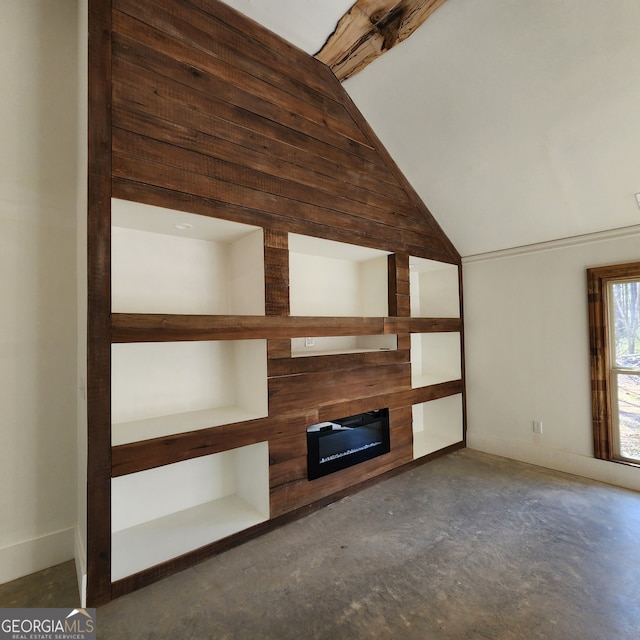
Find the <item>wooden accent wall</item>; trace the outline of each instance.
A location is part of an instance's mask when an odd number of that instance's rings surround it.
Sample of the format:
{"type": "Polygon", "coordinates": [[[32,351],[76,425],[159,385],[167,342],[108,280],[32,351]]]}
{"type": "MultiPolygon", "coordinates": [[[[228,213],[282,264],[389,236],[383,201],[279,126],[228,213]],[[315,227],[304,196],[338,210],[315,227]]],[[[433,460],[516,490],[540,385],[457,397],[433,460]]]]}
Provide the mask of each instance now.
{"type": "Polygon", "coordinates": [[[453,262],[460,260],[424,205],[419,203],[364,121],[348,101],[338,81],[325,66],[214,0],[113,0],[113,196],[288,231],[453,262]]]}
{"type": "Polygon", "coordinates": [[[226,542],[111,585],[109,575],[109,471],[114,477],[260,441],[269,440],[271,518],[289,514],[412,461],[411,404],[463,392],[463,380],[411,390],[409,336],[412,331],[462,331],[461,319],[409,319],[409,255],[460,265],[456,251],[327,67],[216,0],[90,0],[92,51],[90,61],[91,120],[94,131],[92,201],[89,212],[92,240],[89,273],[91,295],[89,376],[90,476],[96,489],[89,494],[89,601],[92,606],[163,576],[224,547],[226,542]],[[251,317],[109,314],[109,237],[111,196],[259,226],[264,229],[266,317],[251,317]],[[109,448],[109,351],[112,342],[224,339],[259,338],[267,339],[269,415],[265,418],[109,448]],[[389,251],[389,318],[296,318],[289,315],[287,233],[292,232],[389,251]],[[311,423],[384,407],[390,407],[391,453],[311,483],[306,478],[306,427],[311,423]],[[377,334],[398,333],[398,351],[291,359],[291,337],[377,334]]]}

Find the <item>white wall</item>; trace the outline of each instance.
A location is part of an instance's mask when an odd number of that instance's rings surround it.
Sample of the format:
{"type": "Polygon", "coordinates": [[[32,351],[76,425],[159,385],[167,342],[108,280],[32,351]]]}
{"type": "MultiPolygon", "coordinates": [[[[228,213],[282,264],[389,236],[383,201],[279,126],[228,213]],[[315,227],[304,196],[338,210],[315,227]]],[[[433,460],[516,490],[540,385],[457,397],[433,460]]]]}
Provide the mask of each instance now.
{"type": "Polygon", "coordinates": [[[588,267],[640,260],[640,226],[623,231],[603,233],[572,240],[548,243],[521,250],[511,250],[463,260],[468,423],[468,445],[472,448],[640,490],[640,469],[593,459],[586,271],[588,267]],[[532,420],[543,421],[543,435],[533,434],[532,420]]]}
{"type": "Polygon", "coordinates": [[[76,230],[77,0],[22,0],[2,3],[0,26],[0,138],[2,145],[0,163],[0,363],[0,583],[73,557],[73,533],[76,520],[76,230]]]}

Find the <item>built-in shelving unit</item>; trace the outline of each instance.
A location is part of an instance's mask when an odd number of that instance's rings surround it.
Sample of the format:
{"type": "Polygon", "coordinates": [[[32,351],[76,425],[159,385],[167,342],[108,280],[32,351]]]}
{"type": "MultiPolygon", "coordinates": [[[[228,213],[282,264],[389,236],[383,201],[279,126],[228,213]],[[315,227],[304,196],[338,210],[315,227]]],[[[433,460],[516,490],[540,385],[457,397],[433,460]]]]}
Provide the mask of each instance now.
{"type": "Polygon", "coordinates": [[[220,453],[123,476],[112,479],[112,580],[121,579],[248,528],[269,518],[268,443],[262,442],[220,453]]]}
{"type": "MultiPolygon", "coordinates": [[[[112,198],[111,260],[112,272],[112,310],[119,313],[144,314],[265,315],[263,228],[112,198]]],[[[112,445],[118,445],[263,417],[268,414],[266,340],[229,340],[225,341],[139,342],[112,345],[112,445]]]]}
{"type": "Polygon", "coordinates": [[[411,378],[412,388],[423,387],[461,378],[461,347],[460,334],[456,332],[436,332],[432,333],[419,333],[411,334],[411,378]]]}
{"type": "MultiPolygon", "coordinates": [[[[412,318],[435,318],[442,324],[442,319],[460,319],[460,298],[458,265],[409,256],[410,310],[412,318]]],[[[411,334],[411,386],[415,389],[462,378],[461,337],[460,331],[449,331],[433,330],[429,332],[417,332],[411,334]]]]}
{"type": "Polygon", "coordinates": [[[154,0],[152,11],[143,3],[90,0],[87,264],[87,606],[97,606],[205,558],[426,455],[464,445],[460,257],[327,67],[215,0],[206,3],[154,0]],[[307,471],[307,427],[341,416],[352,416],[388,407],[390,432],[388,452],[310,482],[307,471]]]}
{"type": "Polygon", "coordinates": [[[409,259],[410,281],[410,308],[412,317],[427,317],[460,318],[459,274],[457,265],[444,263],[412,256],[409,259]]]}
{"type": "Polygon", "coordinates": [[[371,248],[290,233],[288,238],[289,260],[290,312],[292,316],[383,317],[388,315],[388,279],[387,252],[371,248]]]}
{"type": "Polygon", "coordinates": [[[461,393],[417,404],[412,406],[413,450],[414,460],[462,441],[464,437],[463,428],[463,406],[461,393]]]}
{"type": "Polygon", "coordinates": [[[291,338],[291,349],[292,357],[307,357],[312,356],[370,352],[375,351],[389,351],[397,349],[397,336],[392,334],[385,334],[381,335],[343,336],[305,338],[291,338]]]}
{"type": "Polygon", "coordinates": [[[112,311],[119,313],[206,314],[213,315],[265,315],[263,240],[262,228],[114,198],[112,202],[111,259],[112,271],[112,311]]]}
{"type": "Polygon", "coordinates": [[[118,445],[263,417],[268,413],[266,340],[230,340],[226,341],[162,342],[112,344],[112,445],[118,445]]]}

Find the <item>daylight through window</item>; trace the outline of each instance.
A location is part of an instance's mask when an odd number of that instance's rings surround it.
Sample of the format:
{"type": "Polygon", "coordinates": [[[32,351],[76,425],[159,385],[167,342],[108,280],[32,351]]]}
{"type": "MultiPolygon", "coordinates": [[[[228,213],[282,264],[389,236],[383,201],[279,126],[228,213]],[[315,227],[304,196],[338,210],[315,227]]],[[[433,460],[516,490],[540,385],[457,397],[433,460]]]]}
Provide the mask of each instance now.
{"type": "Polygon", "coordinates": [[[607,459],[640,464],[640,262],[588,270],[592,392],[593,402],[594,446],[596,457],[607,459]]]}
{"type": "Polygon", "coordinates": [[[640,341],[639,328],[640,310],[639,305],[640,279],[624,282],[610,282],[608,300],[610,322],[611,360],[610,369],[614,442],[614,453],[621,458],[631,459],[640,462],[640,341]]]}

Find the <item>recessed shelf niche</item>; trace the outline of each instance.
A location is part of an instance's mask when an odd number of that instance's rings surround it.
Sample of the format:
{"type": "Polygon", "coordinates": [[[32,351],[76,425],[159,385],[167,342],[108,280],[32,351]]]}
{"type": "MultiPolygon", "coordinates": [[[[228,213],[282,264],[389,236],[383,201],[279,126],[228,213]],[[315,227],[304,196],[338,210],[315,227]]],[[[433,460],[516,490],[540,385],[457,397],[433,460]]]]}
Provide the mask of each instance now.
{"type": "Polygon", "coordinates": [[[462,394],[454,395],[418,404],[412,406],[413,426],[413,455],[415,459],[462,441],[463,437],[463,425],[462,394]]]}
{"type": "Polygon", "coordinates": [[[419,333],[411,334],[411,376],[412,388],[422,387],[462,378],[461,367],[461,341],[459,332],[437,332],[435,333],[419,333]]]}
{"type": "Polygon", "coordinates": [[[112,445],[116,445],[268,416],[266,340],[236,340],[230,341],[210,341],[112,344],[112,445]]]}
{"type": "Polygon", "coordinates": [[[458,270],[457,265],[444,263],[426,259],[410,256],[409,261],[410,277],[410,311],[411,317],[449,317],[456,318],[460,317],[460,310],[458,270]]]}
{"type": "Polygon", "coordinates": [[[290,233],[288,237],[289,258],[290,314],[294,316],[375,317],[384,317],[388,315],[388,275],[387,256],[391,252],[290,233]]]}
{"type": "Polygon", "coordinates": [[[270,515],[269,500],[268,443],[260,442],[248,446],[115,478],[111,480],[112,499],[112,580],[118,580],[243,530],[268,519],[270,515]]]}
{"type": "Polygon", "coordinates": [[[393,334],[383,335],[346,336],[324,337],[312,337],[313,344],[308,344],[308,338],[291,338],[291,357],[304,357],[368,352],[397,350],[397,336],[393,334]]]}
{"type": "Polygon", "coordinates": [[[112,198],[112,311],[123,313],[154,313],[232,315],[265,315],[263,230],[259,227],[112,198]]]}

